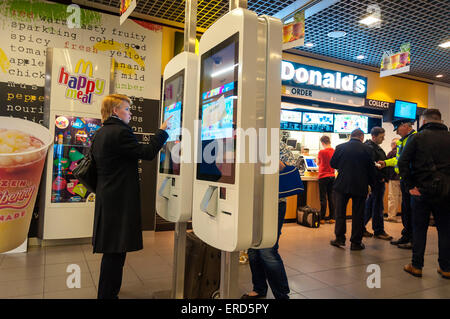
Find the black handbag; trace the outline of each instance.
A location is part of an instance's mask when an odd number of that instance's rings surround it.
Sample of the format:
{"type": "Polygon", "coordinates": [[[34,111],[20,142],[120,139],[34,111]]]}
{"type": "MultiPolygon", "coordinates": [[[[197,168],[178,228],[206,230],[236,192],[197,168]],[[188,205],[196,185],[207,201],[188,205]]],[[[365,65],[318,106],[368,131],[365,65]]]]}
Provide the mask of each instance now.
{"type": "Polygon", "coordinates": [[[73,171],[73,175],[78,179],[81,184],[85,186],[88,191],[94,193],[96,192],[97,180],[97,171],[96,166],[92,152],[92,148],[94,144],[95,138],[96,133],[95,133],[92,140],[91,146],[87,155],[83,158],[80,161],[73,171]]]}

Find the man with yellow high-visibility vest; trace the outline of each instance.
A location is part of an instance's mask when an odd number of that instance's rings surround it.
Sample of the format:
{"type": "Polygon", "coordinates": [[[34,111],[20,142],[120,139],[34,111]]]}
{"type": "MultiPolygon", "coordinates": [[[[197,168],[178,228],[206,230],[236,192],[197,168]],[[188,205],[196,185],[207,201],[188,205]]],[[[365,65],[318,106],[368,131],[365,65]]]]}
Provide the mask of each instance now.
{"type": "MultiPolygon", "coordinates": [[[[395,241],[391,241],[391,244],[395,245],[399,248],[406,249],[412,249],[412,235],[411,206],[410,202],[411,196],[408,189],[406,187],[405,183],[400,180],[400,184],[402,196],[401,212],[401,216],[403,227],[401,234],[401,238],[395,241]]],[[[400,157],[404,148],[408,141],[410,136],[417,133],[413,128],[412,125],[414,121],[410,119],[400,119],[392,122],[394,129],[401,138],[397,142],[397,152],[396,157],[378,162],[382,168],[387,167],[395,167],[395,173],[399,173],[398,165],[398,160],[400,157]]]]}

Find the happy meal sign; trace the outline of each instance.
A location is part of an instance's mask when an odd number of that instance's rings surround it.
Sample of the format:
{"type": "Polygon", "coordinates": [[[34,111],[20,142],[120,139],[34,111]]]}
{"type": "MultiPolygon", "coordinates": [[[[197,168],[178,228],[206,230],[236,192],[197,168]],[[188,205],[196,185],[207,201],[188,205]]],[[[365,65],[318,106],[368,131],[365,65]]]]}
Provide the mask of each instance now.
{"type": "Polygon", "coordinates": [[[93,70],[92,63],[83,59],[79,59],[76,65],[74,74],[69,73],[66,67],[62,66],[60,69],[58,79],[58,84],[66,86],[66,90],[65,97],[71,99],[77,100],[85,104],[92,104],[92,98],[93,94],[100,96],[104,93],[105,87],[105,79],[97,78],[93,78],[93,70]]]}

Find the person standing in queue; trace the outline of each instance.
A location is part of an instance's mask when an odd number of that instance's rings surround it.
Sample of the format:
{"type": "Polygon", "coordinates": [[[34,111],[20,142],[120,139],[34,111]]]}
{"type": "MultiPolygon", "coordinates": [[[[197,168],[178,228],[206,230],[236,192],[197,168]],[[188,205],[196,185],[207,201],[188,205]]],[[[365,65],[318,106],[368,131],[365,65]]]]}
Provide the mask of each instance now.
{"type": "Polygon", "coordinates": [[[331,141],[329,136],[324,135],[320,139],[323,149],[319,151],[318,156],[318,160],[319,170],[318,179],[320,199],[320,204],[321,208],[320,213],[320,223],[323,224],[325,223],[325,218],[327,206],[328,201],[329,217],[326,221],[332,225],[335,221],[334,203],[333,194],[333,184],[335,180],[335,171],[330,165],[330,161],[334,153],[334,150],[331,146],[331,141]]]}
{"type": "Polygon", "coordinates": [[[420,128],[418,133],[413,136],[406,146],[398,162],[399,171],[403,182],[411,197],[413,239],[412,262],[404,267],[405,271],[417,277],[421,277],[424,264],[424,257],[430,216],[431,212],[434,216],[438,234],[438,261],[439,265],[437,272],[446,279],[450,279],[450,155],[450,133],[447,126],[442,123],[440,110],[436,109],[427,109],[423,115],[423,124],[420,128]]]}
{"type": "MultiPolygon", "coordinates": [[[[392,236],[387,234],[384,229],[383,206],[383,200],[385,192],[385,184],[388,178],[387,174],[388,170],[385,168],[376,170],[375,181],[370,193],[366,201],[364,219],[364,237],[370,237],[374,236],[375,238],[392,241],[392,236]],[[366,226],[370,219],[372,219],[372,228],[374,232],[373,234],[367,231],[366,226]]],[[[385,130],[380,127],[373,127],[371,130],[371,139],[366,141],[365,144],[371,148],[372,152],[372,158],[374,162],[382,161],[387,159],[384,151],[380,146],[384,140],[385,134],[385,130]]]]}
{"type": "MultiPolygon", "coordinates": [[[[265,298],[268,290],[267,282],[271,289],[275,299],[289,299],[289,295],[290,290],[284,264],[278,250],[281,231],[284,221],[286,210],[286,198],[280,198],[278,205],[278,227],[277,240],[274,246],[270,248],[258,249],[248,249],[248,255],[250,268],[252,276],[253,291],[252,291],[241,296],[241,299],[256,299],[265,298]]],[[[295,165],[295,159],[285,142],[280,141],[280,155],[279,168],[280,172],[284,169],[286,165],[290,166],[295,165]]]]}
{"type": "Polygon", "coordinates": [[[167,129],[170,118],[162,124],[160,128],[146,145],[138,142],[131,128],[128,124],[131,118],[130,106],[132,101],[126,96],[119,94],[113,94],[105,97],[102,102],[101,111],[103,125],[96,134],[92,148],[92,152],[97,171],[97,180],[94,223],[92,243],[94,253],[103,253],[101,264],[98,288],[98,299],[117,299],[121,287],[123,270],[127,252],[141,250],[143,246],[141,220],[140,190],[139,186],[138,159],[149,160],[154,159],[168,138],[167,129]]]}
{"type": "MultiPolygon", "coordinates": [[[[411,204],[410,206],[411,197],[403,181],[400,179],[400,186],[402,195],[401,216],[403,227],[401,234],[401,238],[395,241],[391,241],[391,244],[395,245],[399,248],[406,249],[412,249],[412,236],[411,213],[411,204]]],[[[392,123],[397,134],[401,136],[401,139],[397,141],[397,151],[396,156],[397,157],[378,162],[381,166],[381,168],[387,167],[394,167],[395,171],[398,175],[399,171],[397,164],[405,146],[412,135],[417,133],[412,127],[413,120],[407,119],[403,119],[401,120],[393,121],[392,123]]]]}
{"type": "MultiPolygon", "coordinates": [[[[384,221],[396,223],[398,222],[397,215],[398,209],[401,205],[401,198],[400,180],[399,175],[395,172],[394,167],[385,167],[388,171],[388,180],[389,178],[388,187],[389,190],[388,195],[388,216],[384,221]]],[[[398,138],[394,138],[391,142],[391,151],[387,155],[387,159],[395,158],[397,151],[397,144],[398,138]]]]}
{"type": "Polygon", "coordinates": [[[337,247],[345,246],[346,222],[346,210],[347,204],[350,198],[352,199],[352,221],[351,250],[361,250],[365,248],[362,242],[363,235],[364,209],[366,199],[369,185],[373,185],[375,177],[375,166],[372,157],[372,151],[368,146],[363,144],[364,136],[364,132],[360,129],[355,129],[351,134],[351,140],[337,146],[330,163],[331,166],[339,171],[333,188],[336,208],[335,240],[331,240],[330,244],[337,247]]]}

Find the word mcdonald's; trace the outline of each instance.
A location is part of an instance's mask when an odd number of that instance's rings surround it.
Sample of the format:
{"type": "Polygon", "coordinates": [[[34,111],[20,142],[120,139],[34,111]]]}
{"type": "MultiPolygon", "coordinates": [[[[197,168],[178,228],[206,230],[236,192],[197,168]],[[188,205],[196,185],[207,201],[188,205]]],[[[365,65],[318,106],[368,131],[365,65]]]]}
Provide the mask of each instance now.
{"type": "Polygon", "coordinates": [[[86,62],[81,58],[77,63],[75,69],[75,74],[71,74],[67,72],[64,66],[60,68],[58,79],[58,84],[67,86],[65,97],[72,99],[79,100],[83,103],[88,104],[92,104],[92,94],[102,95],[104,91],[105,87],[105,79],[93,79],[93,69],[91,61],[86,62]],[[80,67],[82,67],[82,72],[86,75],[79,75],[80,67]],[[89,67],[89,73],[87,73],[89,67]]]}

